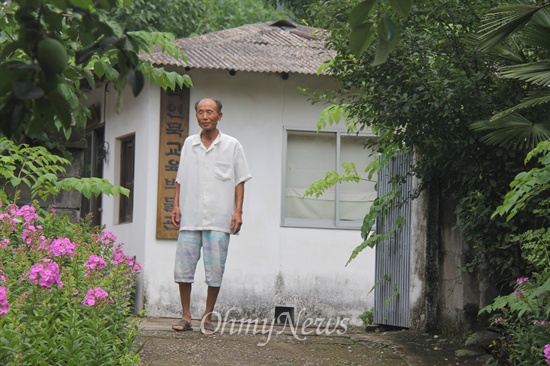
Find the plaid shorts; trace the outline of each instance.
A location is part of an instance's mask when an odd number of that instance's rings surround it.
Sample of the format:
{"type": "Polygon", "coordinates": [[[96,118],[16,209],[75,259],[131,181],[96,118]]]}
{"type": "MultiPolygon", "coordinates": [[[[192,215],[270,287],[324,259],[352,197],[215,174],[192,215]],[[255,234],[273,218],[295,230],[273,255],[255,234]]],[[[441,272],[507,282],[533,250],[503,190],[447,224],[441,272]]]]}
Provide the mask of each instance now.
{"type": "Polygon", "coordinates": [[[180,231],[178,238],[175,262],[174,277],[174,281],[178,283],[193,283],[196,266],[201,256],[201,247],[203,252],[203,259],[205,271],[206,285],[214,287],[220,287],[223,277],[228,250],[230,234],[217,231],[180,231]]]}

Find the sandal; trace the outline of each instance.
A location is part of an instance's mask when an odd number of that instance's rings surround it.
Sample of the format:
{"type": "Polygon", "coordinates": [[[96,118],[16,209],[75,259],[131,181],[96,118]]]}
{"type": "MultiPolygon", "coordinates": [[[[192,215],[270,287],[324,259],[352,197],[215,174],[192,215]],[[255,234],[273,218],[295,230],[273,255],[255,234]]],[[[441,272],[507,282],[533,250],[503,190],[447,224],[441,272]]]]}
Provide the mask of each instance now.
{"type": "Polygon", "coordinates": [[[178,323],[172,326],[172,329],[176,331],[192,331],[193,329],[191,326],[190,322],[184,319],[181,319],[178,323]]]}
{"type": "Polygon", "coordinates": [[[201,328],[200,330],[203,335],[211,335],[216,333],[216,328],[210,323],[206,322],[202,322],[201,324],[201,328]]]}

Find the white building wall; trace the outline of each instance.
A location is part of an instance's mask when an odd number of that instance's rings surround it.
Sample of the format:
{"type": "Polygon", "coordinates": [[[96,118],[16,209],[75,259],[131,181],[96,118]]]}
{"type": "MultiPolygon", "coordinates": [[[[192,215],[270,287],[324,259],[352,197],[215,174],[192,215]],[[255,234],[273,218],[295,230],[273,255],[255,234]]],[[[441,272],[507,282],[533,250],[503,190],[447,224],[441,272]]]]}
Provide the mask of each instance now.
{"type": "MultiPolygon", "coordinates": [[[[346,268],[345,264],[352,251],[361,241],[360,230],[348,230],[281,227],[281,194],[284,127],[314,129],[323,105],[312,105],[297,90],[298,86],[317,88],[326,87],[330,81],[326,78],[290,74],[288,81],[274,74],[240,72],[231,77],[227,71],[191,70],[190,75],[195,86],[191,89],[191,104],[203,97],[215,97],[223,101],[223,117],[218,126],[222,132],[236,137],[243,145],[253,177],[245,186],[244,222],[241,234],[232,237],[226,271],[216,310],[223,314],[234,307],[233,314],[250,318],[273,318],[275,306],[294,306],[296,316],[303,308],[302,316],[329,317],[347,317],[355,324],[360,324],[356,316],[373,306],[373,294],[368,294],[374,283],[374,250],[367,249],[346,268]]],[[[137,99],[126,93],[120,115],[114,109],[114,91],[109,97],[106,120],[106,139],[110,146],[110,155],[105,165],[104,177],[115,183],[119,182],[119,167],[116,159],[120,154],[117,139],[134,132],[136,137],[136,166],[133,223],[118,224],[118,198],[103,197],[103,221],[125,245],[127,254],[136,255],[143,265],[143,275],[139,286],[143,293],[144,307],[148,316],[159,317],[179,317],[181,312],[178,288],[173,279],[175,241],[155,239],[159,138],[160,92],[157,86],[147,86],[137,99]]],[[[192,296],[193,316],[199,318],[202,314],[206,291],[202,263],[198,264],[192,296]]],[[[190,134],[198,133],[199,129],[191,105],[190,134]]]]}

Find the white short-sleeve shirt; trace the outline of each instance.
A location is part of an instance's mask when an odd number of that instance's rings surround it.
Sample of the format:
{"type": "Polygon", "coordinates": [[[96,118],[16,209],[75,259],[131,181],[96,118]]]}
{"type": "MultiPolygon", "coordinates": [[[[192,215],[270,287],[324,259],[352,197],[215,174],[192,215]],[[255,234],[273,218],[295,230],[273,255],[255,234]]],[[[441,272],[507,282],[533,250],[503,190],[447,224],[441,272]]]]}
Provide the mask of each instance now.
{"type": "Polygon", "coordinates": [[[230,233],[231,218],[235,210],[235,188],[239,183],[248,181],[251,177],[242,146],[234,137],[220,133],[207,150],[202,143],[199,134],[190,136],[185,140],[182,150],[176,180],[180,185],[180,209],[181,213],[180,230],[214,230],[230,233]]]}

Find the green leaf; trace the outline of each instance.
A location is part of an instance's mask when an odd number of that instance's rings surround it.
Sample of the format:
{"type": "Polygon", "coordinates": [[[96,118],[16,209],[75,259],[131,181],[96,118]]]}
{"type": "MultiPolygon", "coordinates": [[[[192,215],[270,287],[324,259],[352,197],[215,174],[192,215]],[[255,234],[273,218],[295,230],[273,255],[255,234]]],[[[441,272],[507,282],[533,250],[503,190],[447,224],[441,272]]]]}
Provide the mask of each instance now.
{"type": "Polygon", "coordinates": [[[515,5],[505,5],[495,9],[488,13],[479,32],[481,44],[479,46],[480,50],[485,51],[490,49],[500,43],[511,34],[518,31],[520,29],[532,18],[535,13],[544,8],[545,7],[526,5],[522,4],[518,5],[514,4],[515,5]]]}
{"type": "Polygon", "coordinates": [[[120,39],[114,36],[109,36],[104,38],[99,42],[99,44],[100,48],[105,51],[106,50],[114,43],[118,41],[120,39]]]}
{"type": "Polygon", "coordinates": [[[535,62],[524,64],[515,65],[503,67],[500,70],[502,75],[507,78],[511,78],[521,80],[542,86],[546,86],[550,84],[550,61],[543,61],[539,62],[535,62]]]}
{"type": "Polygon", "coordinates": [[[387,14],[380,18],[378,25],[378,43],[376,49],[375,57],[372,63],[373,66],[377,66],[385,63],[391,51],[394,49],[398,42],[400,36],[400,32],[399,28],[387,14]]]}
{"type": "MultiPolygon", "coordinates": [[[[511,189],[505,196],[503,204],[496,209],[492,216],[492,218],[498,215],[508,214],[507,221],[511,220],[526,204],[530,200],[544,192],[550,189],[550,160],[542,158],[538,160],[544,166],[533,168],[527,172],[522,172],[517,175],[510,185],[511,189]]],[[[526,163],[537,154],[544,153],[545,158],[550,152],[550,141],[546,140],[538,144],[536,148],[529,153],[526,159],[526,163]]]]}
{"type": "Polygon", "coordinates": [[[546,48],[546,50],[549,46],[548,41],[549,43],[548,35],[550,30],[550,26],[543,26],[535,24],[528,24],[522,31],[521,39],[527,44],[538,47],[546,48]]]}
{"type": "Polygon", "coordinates": [[[15,41],[10,43],[8,42],[2,44],[3,48],[1,53],[0,54],[0,60],[5,60],[14,52],[18,49],[23,49],[27,46],[24,42],[20,41],[15,41]]]}
{"type": "Polygon", "coordinates": [[[86,64],[88,61],[97,50],[99,47],[99,42],[96,42],[80,50],[75,53],[75,62],[77,65],[86,64]]]}
{"type": "Polygon", "coordinates": [[[193,87],[193,85],[192,80],[190,76],[186,74],[179,76],[177,81],[178,85],[180,88],[187,87],[193,87]]]}
{"type": "Polygon", "coordinates": [[[48,98],[57,116],[62,123],[63,127],[67,129],[71,127],[72,121],[71,107],[68,102],[61,93],[56,90],[51,92],[48,96],[48,98]]]}
{"type": "Polygon", "coordinates": [[[397,14],[404,18],[408,17],[409,14],[411,9],[412,4],[412,0],[388,0],[388,1],[390,5],[397,14]]]}
{"type": "Polygon", "coordinates": [[[16,98],[21,100],[25,100],[38,99],[44,95],[44,90],[32,82],[25,80],[23,81],[16,81],[13,86],[13,92],[16,98]]]}
{"type": "Polygon", "coordinates": [[[474,122],[470,126],[471,130],[483,133],[481,140],[489,145],[512,146],[522,148],[528,147],[533,149],[539,142],[550,139],[550,123],[545,121],[536,122],[532,122],[517,113],[513,113],[496,120],[486,120],[474,122]]]}
{"type": "Polygon", "coordinates": [[[371,10],[375,3],[377,3],[377,0],[367,0],[361,2],[354,7],[350,12],[349,19],[349,23],[352,28],[353,29],[359,26],[365,22],[368,18],[371,10]]]}
{"type": "Polygon", "coordinates": [[[52,4],[59,8],[59,9],[63,10],[67,9],[67,8],[69,4],[67,0],[50,0],[52,4]]]}
{"type": "Polygon", "coordinates": [[[373,29],[373,23],[369,22],[368,23],[364,23],[358,26],[353,29],[350,35],[349,42],[350,51],[355,54],[360,55],[368,49],[371,44],[374,37],[375,33],[373,29]]]}
{"type": "Polygon", "coordinates": [[[105,76],[107,79],[112,80],[116,79],[119,75],[118,71],[113,68],[112,65],[102,60],[99,60],[94,63],[94,70],[96,74],[100,77],[101,77],[105,76]]]}
{"type": "Polygon", "coordinates": [[[102,78],[105,74],[105,64],[103,61],[99,60],[94,63],[94,67],[93,68],[96,75],[100,78],[102,78]]]}
{"type": "Polygon", "coordinates": [[[78,7],[82,9],[88,9],[92,4],[92,0],[69,0],[69,2],[73,5],[78,7]]]}
{"type": "Polygon", "coordinates": [[[491,117],[490,121],[495,121],[501,119],[506,116],[516,112],[520,110],[532,107],[537,105],[549,103],[550,101],[550,91],[537,91],[528,93],[527,97],[523,99],[520,103],[508,109],[498,113],[491,117]]]}
{"type": "Polygon", "coordinates": [[[144,86],[144,78],[143,74],[140,70],[134,69],[127,74],[128,82],[132,89],[134,97],[138,96],[142,90],[144,86]]]}
{"type": "Polygon", "coordinates": [[[104,69],[106,77],[110,80],[114,80],[118,78],[119,76],[119,72],[115,69],[113,68],[112,64],[108,63],[104,63],[104,69]]]}
{"type": "Polygon", "coordinates": [[[320,75],[324,73],[328,73],[330,69],[333,64],[334,60],[328,60],[330,61],[323,62],[317,71],[317,74],[320,75]]]}
{"type": "Polygon", "coordinates": [[[87,68],[83,68],[81,71],[83,76],[87,79],[86,80],[90,86],[91,88],[95,88],[96,83],[93,75],[87,68]]]}

